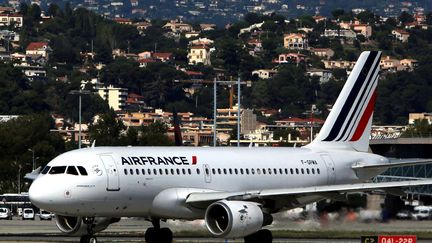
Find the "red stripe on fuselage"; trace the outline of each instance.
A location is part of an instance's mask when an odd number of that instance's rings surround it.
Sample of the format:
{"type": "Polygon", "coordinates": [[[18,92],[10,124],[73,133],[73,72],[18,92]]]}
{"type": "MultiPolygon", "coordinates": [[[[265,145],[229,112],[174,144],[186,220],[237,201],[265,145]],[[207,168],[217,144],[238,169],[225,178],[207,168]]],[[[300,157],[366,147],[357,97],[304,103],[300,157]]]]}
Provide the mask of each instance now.
{"type": "Polygon", "coordinates": [[[376,97],[376,90],[375,90],[367,106],[355,131],[355,132],[350,141],[357,141],[361,138],[369,120],[371,117],[374,110],[374,108],[376,97]]]}
{"type": "Polygon", "coordinates": [[[192,156],[192,165],[195,165],[197,162],[197,157],[196,156],[192,156]]]}

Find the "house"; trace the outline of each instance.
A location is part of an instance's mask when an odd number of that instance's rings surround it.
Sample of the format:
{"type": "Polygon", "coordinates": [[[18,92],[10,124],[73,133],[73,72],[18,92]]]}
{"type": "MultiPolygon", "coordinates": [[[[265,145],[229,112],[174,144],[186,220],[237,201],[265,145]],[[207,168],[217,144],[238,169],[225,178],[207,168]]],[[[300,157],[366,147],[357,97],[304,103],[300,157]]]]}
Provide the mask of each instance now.
{"type": "Polygon", "coordinates": [[[133,93],[131,93],[129,94],[128,95],[125,103],[127,111],[128,110],[139,110],[143,107],[145,107],[144,97],[140,95],[133,93]]]}
{"type": "Polygon", "coordinates": [[[355,32],[359,33],[364,36],[364,37],[369,38],[372,36],[372,27],[366,24],[353,24],[351,26],[355,32]]]}
{"type": "Polygon", "coordinates": [[[398,40],[404,43],[408,42],[408,40],[410,36],[410,34],[406,31],[402,29],[396,29],[392,31],[392,35],[398,40]]]}
{"type": "Polygon", "coordinates": [[[171,20],[170,22],[166,23],[163,27],[164,29],[168,29],[175,33],[192,32],[193,30],[192,26],[188,24],[171,20]]]}
{"type": "Polygon", "coordinates": [[[147,59],[152,57],[152,52],[150,51],[143,51],[145,52],[138,53],[138,59],[147,59]]]}
{"type": "Polygon", "coordinates": [[[208,31],[213,30],[217,27],[216,26],[215,24],[211,24],[204,23],[200,24],[200,29],[203,31],[208,31]]]}
{"type": "Polygon", "coordinates": [[[133,24],[132,20],[125,18],[114,18],[114,21],[120,24],[132,25],[133,24]]]}
{"type": "Polygon", "coordinates": [[[423,119],[427,120],[430,125],[432,125],[432,113],[409,113],[409,124],[412,125],[414,124],[415,120],[423,120],[423,119]]]}
{"type": "Polygon", "coordinates": [[[338,69],[336,68],[352,70],[355,64],[355,62],[354,61],[338,60],[324,60],[321,62],[323,62],[326,69],[338,69]]]}
{"type": "Polygon", "coordinates": [[[330,38],[342,38],[351,39],[355,39],[357,35],[353,30],[349,29],[343,29],[337,30],[329,29],[325,29],[324,33],[322,36],[330,38]]]}
{"type": "Polygon", "coordinates": [[[313,18],[317,24],[318,23],[324,21],[328,20],[327,19],[326,17],[318,15],[314,16],[313,17],[313,18]]]}
{"type": "Polygon", "coordinates": [[[333,76],[331,71],[325,69],[311,68],[305,73],[310,77],[318,77],[319,81],[321,84],[329,81],[333,76]]]}
{"type": "Polygon", "coordinates": [[[413,59],[403,59],[401,60],[400,60],[399,64],[407,69],[404,70],[410,71],[416,68],[419,64],[417,60],[413,59]]]}
{"type": "Polygon", "coordinates": [[[333,57],[335,53],[332,49],[328,48],[312,48],[310,51],[312,54],[321,57],[326,58],[327,60],[332,58],[333,57]]]}
{"type": "Polygon", "coordinates": [[[168,62],[172,60],[173,60],[173,53],[169,52],[154,52],[156,53],[152,53],[152,58],[158,60],[162,62],[168,62]]]}
{"type": "Polygon", "coordinates": [[[23,16],[20,14],[0,14],[0,26],[8,26],[13,25],[16,27],[22,27],[23,25],[23,16]]]}
{"type": "Polygon", "coordinates": [[[189,51],[188,56],[189,63],[190,65],[194,65],[200,63],[204,64],[205,65],[211,65],[210,55],[211,51],[209,47],[205,45],[201,45],[199,46],[191,46],[189,51]]]}
{"type": "Polygon", "coordinates": [[[157,61],[151,58],[142,58],[144,59],[140,59],[138,60],[139,66],[139,67],[143,68],[147,67],[149,63],[153,63],[157,61]]]}
{"type": "Polygon", "coordinates": [[[200,33],[198,32],[197,32],[191,31],[193,32],[189,32],[185,33],[185,38],[189,39],[191,38],[198,37],[200,33]]]}
{"type": "Polygon", "coordinates": [[[136,27],[140,35],[143,35],[145,30],[151,26],[152,26],[151,23],[147,22],[138,22],[134,24],[136,27]]]}
{"type": "Polygon", "coordinates": [[[284,54],[279,54],[278,59],[273,61],[273,62],[278,63],[297,63],[304,62],[307,56],[299,53],[282,53],[284,54]]]}
{"type": "Polygon", "coordinates": [[[202,45],[211,46],[214,44],[214,41],[210,39],[206,38],[200,38],[193,40],[189,42],[189,45],[192,46],[198,46],[202,45]]]}
{"type": "Polygon", "coordinates": [[[400,66],[400,61],[396,59],[394,59],[389,56],[383,56],[380,61],[380,67],[382,70],[391,71],[397,71],[401,69],[400,66]]]}
{"type": "Polygon", "coordinates": [[[300,50],[304,50],[308,48],[308,41],[306,37],[306,35],[298,33],[293,33],[289,34],[285,34],[284,37],[284,47],[288,49],[300,50]]]}
{"type": "Polygon", "coordinates": [[[27,46],[26,51],[26,55],[39,55],[45,58],[48,58],[49,54],[52,50],[49,46],[47,42],[32,42],[27,46]]]}
{"type": "Polygon", "coordinates": [[[252,71],[252,75],[256,75],[261,79],[269,79],[276,75],[277,74],[277,70],[269,69],[260,69],[252,71]]]}

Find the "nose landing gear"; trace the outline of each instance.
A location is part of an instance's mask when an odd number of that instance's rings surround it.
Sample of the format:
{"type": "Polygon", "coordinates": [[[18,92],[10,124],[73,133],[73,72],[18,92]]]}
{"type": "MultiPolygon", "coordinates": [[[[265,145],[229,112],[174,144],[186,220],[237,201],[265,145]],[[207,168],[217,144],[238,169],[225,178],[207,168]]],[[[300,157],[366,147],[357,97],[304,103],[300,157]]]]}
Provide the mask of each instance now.
{"type": "Polygon", "coordinates": [[[172,243],[173,238],[173,234],[171,230],[168,228],[160,228],[160,221],[159,219],[156,219],[152,220],[153,227],[147,229],[146,233],[145,234],[145,239],[146,243],[172,243]]]}
{"type": "Polygon", "coordinates": [[[84,225],[85,223],[87,227],[87,234],[80,237],[80,243],[97,243],[97,239],[94,235],[94,234],[93,230],[95,226],[94,222],[94,218],[93,217],[91,218],[83,218],[84,225]]]}

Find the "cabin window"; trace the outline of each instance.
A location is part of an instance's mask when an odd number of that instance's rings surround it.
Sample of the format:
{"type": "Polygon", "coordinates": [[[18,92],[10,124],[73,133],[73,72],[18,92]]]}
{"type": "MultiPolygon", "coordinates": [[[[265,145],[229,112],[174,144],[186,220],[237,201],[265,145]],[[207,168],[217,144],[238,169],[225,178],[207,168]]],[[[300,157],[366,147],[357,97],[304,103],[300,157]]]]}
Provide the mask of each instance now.
{"type": "Polygon", "coordinates": [[[307,175],[308,174],[310,174],[310,171],[308,167],[306,170],[307,175]]]}
{"type": "Polygon", "coordinates": [[[128,173],[127,174],[127,169],[124,169],[124,174],[127,175],[128,173]]]}
{"type": "Polygon", "coordinates": [[[238,169],[236,168],[235,167],[234,171],[237,176],[238,173],[238,169]]]}
{"type": "Polygon", "coordinates": [[[288,170],[289,169],[285,168],[285,174],[288,174],[288,170]]]}
{"type": "Polygon", "coordinates": [[[51,167],[49,166],[45,166],[43,170],[42,169],[41,174],[45,174],[49,172],[47,171],[49,171],[51,167]]]}
{"type": "Polygon", "coordinates": [[[227,172],[227,171],[224,167],[223,172],[226,176],[227,172]]]}
{"type": "Polygon", "coordinates": [[[136,174],[139,175],[140,174],[140,170],[138,169],[136,169],[136,174]]]}
{"type": "Polygon", "coordinates": [[[157,175],[157,169],[153,169],[153,174],[156,175],[157,175]]]}
{"type": "Polygon", "coordinates": [[[66,166],[54,166],[54,168],[53,166],[49,172],[49,174],[63,174],[65,172],[66,168],[66,166]]]}
{"type": "Polygon", "coordinates": [[[241,167],[240,172],[243,176],[243,172],[244,173],[242,168],[241,167]]]}
{"type": "Polygon", "coordinates": [[[168,175],[169,175],[169,170],[167,169],[165,169],[165,174],[168,175]]]}
{"type": "Polygon", "coordinates": [[[217,170],[219,175],[220,173],[221,175],[221,169],[219,168],[217,170]]]}
{"type": "Polygon", "coordinates": [[[261,171],[258,167],[257,169],[257,174],[260,175],[261,173],[261,171]]]}
{"type": "Polygon", "coordinates": [[[277,169],[275,168],[273,170],[275,175],[276,173],[277,175],[277,169]]]}
{"type": "Polygon", "coordinates": [[[229,168],[229,174],[232,174],[232,170],[233,169],[229,168]]]}
{"type": "Polygon", "coordinates": [[[163,170],[161,169],[159,169],[159,174],[162,175],[163,175],[163,170]]]}
{"type": "Polygon", "coordinates": [[[266,169],[263,168],[262,171],[265,176],[266,173],[266,169]]]}
{"type": "Polygon", "coordinates": [[[290,168],[290,173],[293,174],[294,174],[294,172],[292,168],[290,168]]]}
{"type": "Polygon", "coordinates": [[[268,173],[269,175],[273,173],[272,172],[270,168],[268,168],[268,173]]]}
{"type": "Polygon", "coordinates": [[[317,168],[317,173],[320,174],[320,170],[321,169],[317,168]]]}
{"type": "Polygon", "coordinates": [[[301,173],[304,174],[304,170],[305,169],[301,168],[301,173]]]}
{"type": "Polygon", "coordinates": [[[197,174],[199,175],[200,174],[200,170],[198,169],[196,169],[197,174]]]}
{"type": "Polygon", "coordinates": [[[170,171],[172,176],[173,175],[175,174],[174,169],[171,169],[170,171]]]}
{"type": "Polygon", "coordinates": [[[147,173],[148,171],[148,175],[151,175],[151,169],[148,169],[147,173]]]}
{"type": "Polygon", "coordinates": [[[180,169],[177,168],[176,171],[177,175],[180,175],[180,169]]]}
{"type": "Polygon", "coordinates": [[[67,174],[74,175],[79,175],[77,170],[76,170],[75,166],[68,166],[67,170],[66,171],[67,174]]]}
{"type": "Polygon", "coordinates": [[[213,167],[212,172],[212,174],[215,175],[216,173],[216,171],[213,167]]]}
{"type": "Polygon", "coordinates": [[[191,169],[188,169],[188,174],[191,175],[191,169]]]}
{"type": "Polygon", "coordinates": [[[246,168],[245,170],[247,175],[249,175],[249,169],[246,168]]]}
{"type": "Polygon", "coordinates": [[[251,169],[251,174],[254,175],[255,174],[255,170],[253,169],[251,169]]]}
{"type": "Polygon", "coordinates": [[[279,173],[282,174],[283,174],[283,171],[280,167],[279,169],[279,173]]]}
{"type": "Polygon", "coordinates": [[[315,174],[315,171],[313,167],[311,170],[312,174],[315,174]]]}
{"type": "Polygon", "coordinates": [[[85,176],[89,175],[88,174],[85,168],[81,166],[77,166],[78,169],[81,175],[85,176]]]}
{"type": "Polygon", "coordinates": [[[299,174],[299,169],[297,167],[295,170],[296,174],[299,174]]]}
{"type": "Polygon", "coordinates": [[[130,169],[130,174],[133,175],[133,169],[130,169]]]}

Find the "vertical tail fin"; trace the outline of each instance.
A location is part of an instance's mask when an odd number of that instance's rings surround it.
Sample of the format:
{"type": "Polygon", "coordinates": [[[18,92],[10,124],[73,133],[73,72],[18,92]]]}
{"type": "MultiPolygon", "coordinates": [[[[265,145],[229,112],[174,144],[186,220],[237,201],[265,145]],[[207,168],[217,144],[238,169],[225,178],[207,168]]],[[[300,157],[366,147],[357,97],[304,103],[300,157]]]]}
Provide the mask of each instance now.
{"type": "Polygon", "coordinates": [[[362,53],[358,59],[342,90],[337,99],[319,134],[309,147],[328,146],[337,148],[352,149],[359,151],[368,151],[369,141],[369,135],[371,130],[372,118],[375,103],[381,52],[373,51],[368,51],[362,53]]]}

